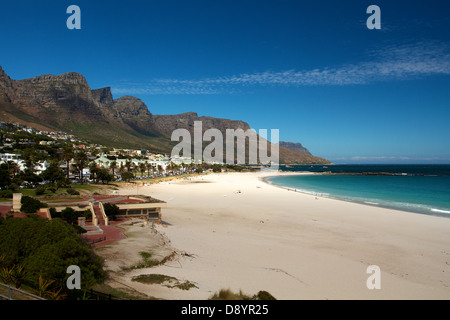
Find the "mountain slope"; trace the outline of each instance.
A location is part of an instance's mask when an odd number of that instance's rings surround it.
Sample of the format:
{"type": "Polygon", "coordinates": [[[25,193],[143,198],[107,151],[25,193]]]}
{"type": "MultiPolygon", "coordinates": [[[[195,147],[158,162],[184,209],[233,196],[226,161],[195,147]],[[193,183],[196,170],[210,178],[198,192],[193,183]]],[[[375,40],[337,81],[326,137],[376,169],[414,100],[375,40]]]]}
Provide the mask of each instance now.
{"type": "MultiPolygon", "coordinates": [[[[180,127],[193,132],[194,121],[202,121],[203,130],[214,128],[218,129],[225,135],[226,129],[240,129],[247,130],[251,127],[245,121],[222,119],[204,116],[200,117],[193,112],[176,115],[153,115],[142,101],[136,97],[124,96],[114,100],[109,87],[92,90],[88,84],[87,80],[80,74],[72,72],[59,75],[44,75],[22,80],[12,80],[0,66],[0,113],[2,121],[19,122],[40,129],[65,131],[86,139],[92,142],[112,147],[149,149],[154,152],[170,153],[176,142],[171,142],[171,133],[180,127]]],[[[304,152],[299,152],[280,146],[280,163],[329,163],[324,159],[318,158],[304,152]]]]}

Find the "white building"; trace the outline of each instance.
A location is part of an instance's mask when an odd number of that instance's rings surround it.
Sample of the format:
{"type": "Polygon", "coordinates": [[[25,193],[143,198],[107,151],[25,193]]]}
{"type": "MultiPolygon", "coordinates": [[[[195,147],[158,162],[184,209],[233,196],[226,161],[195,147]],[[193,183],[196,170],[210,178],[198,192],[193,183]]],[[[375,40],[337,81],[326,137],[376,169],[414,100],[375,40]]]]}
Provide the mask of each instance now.
{"type": "MultiPolygon", "coordinates": [[[[27,167],[25,161],[21,159],[21,155],[20,154],[0,153],[0,164],[3,163],[12,162],[16,163],[20,171],[24,171],[27,167]]],[[[46,161],[40,161],[34,164],[34,172],[39,175],[41,173],[47,169],[50,165],[50,163],[46,161]]]]}
{"type": "Polygon", "coordinates": [[[21,155],[19,154],[4,153],[0,153],[0,157],[1,159],[0,163],[5,162],[12,161],[16,162],[21,160],[21,155]]]}

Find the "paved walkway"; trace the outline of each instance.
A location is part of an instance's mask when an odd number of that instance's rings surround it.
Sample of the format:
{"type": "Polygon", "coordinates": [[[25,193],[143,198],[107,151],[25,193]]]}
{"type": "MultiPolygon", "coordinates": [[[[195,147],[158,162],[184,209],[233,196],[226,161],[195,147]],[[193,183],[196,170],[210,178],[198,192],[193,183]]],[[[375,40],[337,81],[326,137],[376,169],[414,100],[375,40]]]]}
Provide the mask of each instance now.
{"type": "Polygon", "coordinates": [[[103,234],[99,235],[83,235],[83,238],[87,239],[88,241],[97,242],[92,245],[95,248],[110,244],[119,240],[126,238],[126,237],[123,232],[123,229],[116,226],[119,223],[123,221],[115,221],[110,223],[109,227],[104,225],[98,226],[103,230],[103,234]]]}

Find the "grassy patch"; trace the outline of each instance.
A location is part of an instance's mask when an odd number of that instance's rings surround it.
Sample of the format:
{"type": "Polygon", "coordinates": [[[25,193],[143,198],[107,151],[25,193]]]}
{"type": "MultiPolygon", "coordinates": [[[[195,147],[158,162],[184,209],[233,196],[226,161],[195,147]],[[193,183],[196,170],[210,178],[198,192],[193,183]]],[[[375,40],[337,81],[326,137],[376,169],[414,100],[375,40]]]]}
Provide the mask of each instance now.
{"type": "Polygon", "coordinates": [[[152,254],[148,252],[141,252],[139,253],[144,260],[147,260],[151,258],[152,254]]]}
{"type": "Polygon", "coordinates": [[[245,294],[240,290],[236,293],[232,291],[229,289],[222,289],[217,293],[213,294],[209,299],[210,300],[276,300],[276,298],[266,291],[260,291],[256,294],[252,296],[245,294]]]}
{"type": "Polygon", "coordinates": [[[138,269],[145,268],[149,268],[155,266],[159,264],[159,261],[155,259],[152,259],[152,254],[148,252],[140,252],[139,254],[141,255],[142,259],[140,263],[135,267],[138,269]]]}
{"type": "Polygon", "coordinates": [[[144,275],[140,275],[132,278],[132,281],[134,281],[146,284],[158,284],[163,285],[169,288],[177,288],[183,290],[188,290],[192,288],[199,288],[195,284],[189,281],[179,281],[177,278],[165,275],[159,274],[148,274],[144,275]]]}
{"type": "Polygon", "coordinates": [[[152,254],[148,252],[139,252],[139,253],[142,258],[140,262],[136,265],[128,267],[125,267],[121,270],[125,271],[129,271],[134,269],[138,269],[149,268],[159,265],[160,261],[152,258],[152,254]]]}
{"type": "Polygon", "coordinates": [[[71,186],[73,189],[86,190],[92,191],[95,190],[100,189],[100,187],[95,185],[89,184],[75,184],[71,186]]]}

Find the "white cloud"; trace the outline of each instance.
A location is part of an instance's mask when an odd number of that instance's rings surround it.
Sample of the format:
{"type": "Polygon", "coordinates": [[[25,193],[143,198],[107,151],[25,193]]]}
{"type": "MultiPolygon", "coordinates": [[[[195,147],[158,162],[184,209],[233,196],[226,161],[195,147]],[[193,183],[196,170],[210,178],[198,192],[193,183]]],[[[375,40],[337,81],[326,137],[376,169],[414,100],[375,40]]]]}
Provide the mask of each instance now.
{"type": "Polygon", "coordinates": [[[156,79],[145,84],[135,84],[131,86],[117,86],[112,92],[120,94],[145,94],[149,95],[160,94],[208,94],[233,93],[251,86],[320,86],[329,85],[333,86],[360,85],[383,81],[390,81],[414,79],[436,75],[450,75],[450,47],[445,43],[429,41],[406,45],[397,45],[380,48],[369,53],[370,60],[354,64],[348,64],[337,67],[327,67],[316,69],[299,71],[291,70],[276,72],[245,73],[238,75],[199,79],[156,79]]]}

